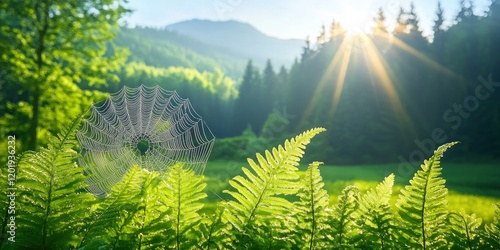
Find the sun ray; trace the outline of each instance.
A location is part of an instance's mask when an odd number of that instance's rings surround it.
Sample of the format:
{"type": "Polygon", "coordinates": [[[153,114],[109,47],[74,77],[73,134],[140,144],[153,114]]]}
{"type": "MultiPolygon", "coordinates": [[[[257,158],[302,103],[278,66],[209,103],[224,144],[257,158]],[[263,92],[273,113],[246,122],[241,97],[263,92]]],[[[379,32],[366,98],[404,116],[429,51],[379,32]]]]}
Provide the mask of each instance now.
{"type": "Polygon", "coordinates": [[[333,117],[337,109],[340,98],[345,80],[346,75],[349,63],[352,50],[352,44],[349,44],[344,42],[341,44],[343,44],[345,48],[344,52],[342,56],[342,62],[341,60],[340,70],[335,87],[333,95],[332,104],[332,106],[329,115],[330,120],[333,120],[333,117]]]}
{"type": "MultiPolygon", "coordinates": [[[[309,103],[299,124],[299,127],[303,126],[307,118],[307,114],[311,114],[314,107],[314,100],[318,98],[320,95],[328,81],[328,79],[339,63],[345,61],[345,57],[349,58],[351,53],[351,49],[345,38],[342,42],[334,56],[334,57],[330,62],[322,76],[318,85],[315,90],[310,102],[309,103]]],[[[340,94],[342,87],[337,85],[334,92],[338,92],[338,99],[340,98],[340,94]]],[[[345,67],[347,71],[347,64],[345,67]]],[[[343,85],[343,80],[341,81],[342,85],[343,85]]],[[[340,82],[337,80],[337,84],[340,82]]],[[[345,79],[345,72],[344,77],[345,79]]],[[[349,61],[349,59],[346,60],[349,61]]]]}
{"type": "Polygon", "coordinates": [[[385,92],[388,95],[393,111],[402,124],[406,125],[414,135],[415,130],[412,122],[405,109],[402,104],[398,94],[395,88],[394,89],[394,84],[388,71],[389,68],[388,65],[380,54],[380,53],[369,37],[366,36],[362,39],[365,39],[365,45],[366,45],[363,49],[363,53],[365,60],[369,67],[372,67],[375,73],[375,75],[379,81],[385,92]]]}
{"type": "Polygon", "coordinates": [[[424,62],[430,66],[437,71],[443,73],[447,76],[451,77],[458,80],[462,79],[461,77],[449,69],[443,66],[436,62],[432,59],[418,51],[412,47],[401,40],[394,36],[393,35],[392,42],[393,44],[398,47],[417,58],[423,62],[424,62]]]}

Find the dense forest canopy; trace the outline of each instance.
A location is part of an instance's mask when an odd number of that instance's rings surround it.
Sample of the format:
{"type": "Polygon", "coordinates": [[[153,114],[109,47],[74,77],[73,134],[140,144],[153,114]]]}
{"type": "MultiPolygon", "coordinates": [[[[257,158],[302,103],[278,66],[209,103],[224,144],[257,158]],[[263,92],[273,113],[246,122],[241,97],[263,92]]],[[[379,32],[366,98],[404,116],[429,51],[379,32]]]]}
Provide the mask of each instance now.
{"type": "MultiPolygon", "coordinates": [[[[112,5],[107,23],[76,2],[51,6],[43,1],[41,6],[31,6],[27,0],[16,6],[10,1],[1,3],[0,26],[1,73],[0,135],[17,134],[24,149],[45,144],[48,134],[57,132],[74,117],[105,97],[107,92],[114,92],[122,86],[159,85],[166,89],[175,90],[184,98],[189,98],[198,112],[203,116],[216,136],[221,138],[238,136],[242,144],[232,149],[246,148],[252,151],[252,141],[275,141],[315,126],[327,127],[328,133],[311,146],[314,159],[333,163],[391,162],[420,148],[426,157],[432,154],[429,150],[446,141],[462,140],[462,146],[456,149],[463,155],[485,158],[498,157],[500,145],[500,104],[498,100],[500,40],[500,1],[493,0],[485,13],[475,16],[472,4],[461,1],[461,8],[448,28],[444,28],[443,7],[437,5],[432,37],[424,37],[414,5],[401,7],[395,28],[389,31],[383,8],[374,18],[374,27],[371,33],[353,35],[342,28],[341,23],[333,22],[312,40],[308,39],[292,67],[285,67],[268,60],[264,67],[259,67],[252,61],[245,63],[197,40],[184,37],[170,31],[151,28],[119,28],[117,20],[129,11],[123,5],[112,5]],[[190,44],[189,49],[182,47],[183,42],[190,44]],[[39,141],[32,141],[34,133],[39,141]]],[[[105,16],[111,1],[104,1],[101,13],[105,16]]],[[[223,139],[215,145],[231,145],[231,139],[223,139]]],[[[221,155],[232,155],[231,147],[222,147],[229,151],[221,155]]],[[[419,156],[407,160],[422,161],[419,156]]]]}

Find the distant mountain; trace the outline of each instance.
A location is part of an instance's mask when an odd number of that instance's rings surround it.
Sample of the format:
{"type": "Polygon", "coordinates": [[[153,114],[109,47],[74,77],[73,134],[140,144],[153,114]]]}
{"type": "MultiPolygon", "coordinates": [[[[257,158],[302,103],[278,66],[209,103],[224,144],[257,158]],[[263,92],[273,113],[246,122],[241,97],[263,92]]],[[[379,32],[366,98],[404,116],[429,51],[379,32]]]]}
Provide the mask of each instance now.
{"type": "Polygon", "coordinates": [[[304,45],[304,41],[297,39],[288,39],[286,40],[268,36],[259,31],[249,24],[233,20],[227,21],[215,21],[194,19],[192,20],[184,21],[166,26],[166,30],[174,31],[182,35],[191,37],[205,43],[227,49],[236,54],[255,61],[257,65],[263,64],[265,60],[270,59],[276,68],[283,64],[287,66],[291,65],[294,59],[300,55],[302,46],[304,45]]]}

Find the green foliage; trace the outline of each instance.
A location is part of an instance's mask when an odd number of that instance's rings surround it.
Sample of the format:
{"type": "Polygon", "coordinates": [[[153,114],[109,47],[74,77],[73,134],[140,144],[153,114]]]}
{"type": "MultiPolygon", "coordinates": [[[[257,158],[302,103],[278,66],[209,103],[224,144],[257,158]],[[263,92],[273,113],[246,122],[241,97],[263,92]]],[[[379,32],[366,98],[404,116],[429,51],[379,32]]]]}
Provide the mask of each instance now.
{"type": "MultiPolygon", "coordinates": [[[[286,242],[274,242],[281,240],[272,234],[279,233],[272,230],[279,230],[279,227],[275,228],[273,226],[279,225],[282,220],[281,215],[286,217],[290,210],[292,203],[282,196],[295,194],[298,190],[298,180],[297,168],[300,159],[304,153],[305,147],[315,135],[325,130],[323,128],[316,128],[305,132],[301,134],[289,141],[285,141],[284,147],[273,148],[272,153],[269,151],[265,151],[265,158],[260,154],[256,155],[258,163],[251,159],[247,159],[251,169],[246,168],[242,168],[246,178],[239,176],[234,177],[229,183],[236,191],[224,191],[232,196],[233,200],[226,203],[226,209],[225,220],[232,226],[231,230],[236,232],[232,238],[236,246],[244,247],[272,246],[270,245],[285,243],[286,242]]],[[[287,230],[285,227],[281,230],[287,230]]]]}
{"type": "Polygon", "coordinates": [[[16,241],[22,242],[25,247],[40,249],[57,249],[69,246],[74,246],[77,242],[77,233],[83,225],[83,219],[89,215],[89,207],[95,199],[92,195],[84,191],[85,187],[83,169],[74,163],[78,155],[73,149],[76,145],[75,130],[80,121],[80,116],[59,134],[51,138],[47,148],[43,148],[36,152],[29,152],[23,155],[18,165],[16,186],[18,190],[16,202],[23,205],[17,205],[16,220],[18,227],[16,234],[16,241]]]}
{"type": "Polygon", "coordinates": [[[485,248],[480,245],[480,227],[483,221],[479,218],[477,218],[475,214],[469,215],[462,213],[449,213],[448,219],[448,223],[450,230],[448,242],[452,243],[451,249],[481,249],[485,248]]]}
{"type": "Polygon", "coordinates": [[[333,230],[333,234],[332,245],[338,248],[346,248],[349,244],[355,234],[357,233],[354,215],[359,205],[359,189],[355,186],[347,186],[342,192],[342,193],[338,198],[338,202],[333,208],[333,217],[330,223],[333,230]]]}
{"type": "Polygon", "coordinates": [[[447,143],[439,147],[431,158],[425,161],[421,166],[422,169],[417,171],[410,183],[402,190],[396,205],[399,209],[398,213],[400,216],[402,227],[398,229],[403,234],[402,238],[407,242],[401,242],[401,244],[407,244],[411,248],[438,248],[445,245],[444,232],[446,231],[447,203],[446,197],[447,195],[447,190],[444,185],[445,181],[441,176],[440,160],[446,150],[457,143],[447,143]]]}
{"type": "Polygon", "coordinates": [[[79,105],[67,105],[80,98],[72,93],[80,91],[78,84],[86,86],[105,85],[109,81],[119,81],[115,73],[125,61],[127,52],[122,48],[114,46],[111,41],[119,27],[118,22],[123,15],[129,11],[124,6],[124,1],[120,0],[85,1],[73,0],[64,2],[43,0],[34,2],[26,0],[8,0],[3,2],[0,11],[0,49],[2,57],[0,61],[0,67],[5,75],[5,86],[13,95],[6,98],[15,105],[25,109],[29,102],[29,115],[19,122],[25,123],[26,130],[20,130],[13,126],[14,130],[20,134],[27,134],[27,148],[36,149],[39,136],[38,131],[40,127],[47,129],[40,121],[41,117],[51,114],[56,117],[73,116],[79,113],[65,113],[61,116],[60,112],[52,113],[53,108],[61,112],[60,103],[67,109],[78,109],[79,105]]]}
{"type": "Polygon", "coordinates": [[[324,188],[324,184],[318,168],[321,163],[315,162],[310,164],[302,179],[300,181],[300,188],[297,194],[301,201],[295,203],[297,210],[296,214],[297,218],[299,235],[297,241],[297,246],[301,249],[315,249],[328,247],[327,241],[330,230],[328,223],[331,211],[329,207],[330,203],[328,193],[324,188]]]}
{"type": "Polygon", "coordinates": [[[359,208],[356,212],[358,218],[357,223],[360,227],[361,232],[358,245],[365,247],[371,247],[375,249],[389,249],[394,248],[394,237],[395,223],[390,201],[392,190],[394,183],[394,175],[392,174],[387,177],[378,185],[373,189],[368,190],[360,199],[360,203],[359,208]]]}
{"type": "Polygon", "coordinates": [[[205,205],[199,201],[207,196],[203,191],[206,185],[203,181],[203,176],[196,176],[192,170],[184,170],[181,165],[177,164],[169,168],[163,181],[159,188],[162,192],[160,199],[161,204],[168,208],[165,217],[162,218],[165,223],[163,234],[165,247],[173,249],[190,249],[197,245],[197,240],[201,238],[201,233],[198,226],[201,221],[201,217],[198,211],[205,205]]]}
{"type": "Polygon", "coordinates": [[[95,239],[100,239],[112,248],[119,247],[123,247],[131,244],[136,245],[137,235],[136,236],[137,228],[133,228],[134,216],[140,217],[145,208],[141,209],[141,205],[145,206],[142,202],[142,193],[149,189],[146,187],[142,188],[144,183],[144,179],[147,175],[146,171],[141,170],[140,166],[133,166],[119,184],[114,187],[108,197],[100,202],[86,221],[86,227],[83,231],[83,236],[79,246],[84,246],[87,244],[95,244],[95,239]]]}
{"type": "Polygon", "coordinates": [[[202,237],[199,227],[201,220],[198,211],[203,207],[203,203],[197,202],[207,196],[203,191],[205,185],[202,176],[196,176],[192,170],[184,170],[180,164],[176,164],[168,169],[166,173],[150,172],[137,166],[132,167],[122,181],[114,187],[109,195],[101,202],[87,221],[88,226],[84,231],[84,235],[80,244],[84,249],[90,249],[97,239],[112,249],[118,248],[145,247],[156,247],[165,246],[171,249],[189,249],[199,244],[196,240],[202,237]]]}
{"type": "Polygon", "coordinates": [[[493,222],[489,225],[486,228],[486,240],[487,246],[491,249],[499,249],[500,247],[500,204],[496,204],[495,209],[495,213],[496,215],[493,222]]]}
{"type": "Polygon", "coordinates": [[[74,136],[79,118],[60,134],[50,140],[49,146],[35,153],[25,153],[19,163],[18,182],[16,242],[2,241],[0,247],[11,249],[227,249],[453,249],[498,249],[500,212],[497,206],[496,217],[492,223],[483,227],[480,219],[473,215],[449,212],[446,207],[447,192],[441,175],[440,159],[445,150],[457,143],[446,144],[438,148],[401,192],[395,207],[391,206],[390,199],[395,178],[392,173],[378,185],[362,194],[356,186],[345,187],[335,204],[330,204],[328,193],[319,171],[319,162],[312,163],[304,173],[300,173],[297,167],[307,145],[314,136],[325,130],[321,128],[309,130],[262,155],[256,154],[257,161],[248,158],[249,167],[242,168],[243,173],[228,181],[232,189],[224,191],[231,199],[219,202],[213,214],[202,210],[206,196],[204,177],[184,168],[179,164],[172,166],[163,173],[143,169],[139,166],[132,166],[121,182],[116,185],[106,197],[96,198],[84,191],[86,178],[82,169],[75,164],[77,153],[71,149],[75,146],[74,136]]]}
{"type": "Polygon", "coordinates": [[[129,62],[143,63],[150,66],[167,68],[170,67],[182,67],[195,69],[199,71],[211,71],[215,68],[220,68],[227,74],[234,78],[238,78],[241,74],[241,70],[244,65],[244,59],[235,56],[220,47],[212,45],[190,37],[181,35],[179,33],[165,29],[159,29],[143,27],[128,28],[122,27],[115,40],[116,44],[130,49],[131,55],[128,59],[129,62]]]}

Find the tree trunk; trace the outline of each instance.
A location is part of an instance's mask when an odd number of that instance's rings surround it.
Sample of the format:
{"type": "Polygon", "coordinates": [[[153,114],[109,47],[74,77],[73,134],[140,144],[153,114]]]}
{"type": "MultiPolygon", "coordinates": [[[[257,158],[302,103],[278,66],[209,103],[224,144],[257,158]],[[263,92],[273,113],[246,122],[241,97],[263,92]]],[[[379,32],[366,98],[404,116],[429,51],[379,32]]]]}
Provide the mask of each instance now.
{"type": "Polygon", "coordinates": [[[30,126],[28,131],[30,138],[29,137],[28,150],[36,150],[37,144],[37,129],[39,125],[40,100],[41,92],[41,85],[44,81],[45,77],[42,72],[42,68],[44,63],[43,58],[43,54],[45,51],[45,37],[47,33],[49,26],[49,4],[47,3],[43,6],[41,6],[41,2],[37,2],[35,6],[35,10],[36,16],[38,21],[42,22],[42,27],[37,31],[38,39],[36,49],[36,57],[37,77],[34,82],[34,89],[32,105],[32,118],[30,122],[30,126]]]}
{"type": "Polygon", "coordinates": [[[28,149],[31,150],[36,150],[37,142],[37,130],[39,122],[39,113],[40,93],[40,89],[39,84],[36,84],[35,90],[33,95],[32,108],[32,118],[30,122],[29,133],[29,138],[28,149]]]}

